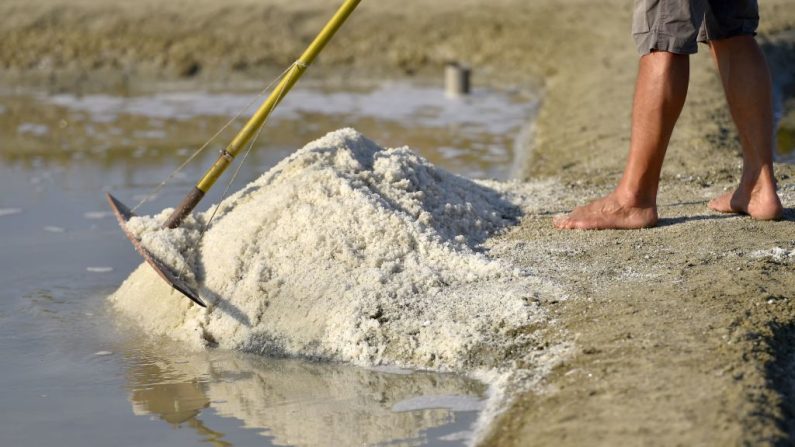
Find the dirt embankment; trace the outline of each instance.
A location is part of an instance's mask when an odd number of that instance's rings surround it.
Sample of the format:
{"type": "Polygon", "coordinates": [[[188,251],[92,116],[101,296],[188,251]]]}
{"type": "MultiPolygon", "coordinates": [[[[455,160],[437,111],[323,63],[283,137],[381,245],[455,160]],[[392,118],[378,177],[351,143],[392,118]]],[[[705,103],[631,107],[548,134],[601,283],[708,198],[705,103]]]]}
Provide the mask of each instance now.
{"type": "MultiPolygon", "coordinates": [[[[739,145],[706,50],[693,58],[689,99],[669,149],[660,196],[662,222],[658,228],[634,232],[562,233],[550,229],[550,215],[607,191],[620,174],[628,142],[630,105],[637,60],[629,34],[629,4],[616,0],[459,1],[381,0],[364,4],[321,57],[315,70],[338,76],[422,76],[437,72],[445,60],[455,59],[473,63],[478,83],[537,83],[545,93],[534,136],[534,148],[520,162],[518,173],[523,179],[555,177],[566,198],[524,218],[522,224],[490,245],[492,253],[526,266],[560,283],[571,295],[554,309],[558,325],[549,329],[548,337],[570,334],[576,341],[577,353],[550,375],[541,388],[524,395],[498,420],[486,445],[687,445],[786,444],[795,439],[794,395],[795,347],[795,241],[795,168],[779,165],[778,174],[787,211],[783,222],[765,223],[713,214],[705,206],[708,198],[732,186],[738,179],[739,145]]],[[[101,2],[97,0],[56,0],[32,2],[8,0],[0,4],[0,68],[6,85],[20,80],[57,88],[111,88],[153,80],[229,83],[262,77],[291,62],[334,8],[326,2],[253,1],[101,2]]],[[[782,83],[792,71],[795,13],[790,0],[763,1],[760,39],[782,83]]]]}
{"type": "MultiPolygon", "coordinates": [[[[793,248],[795,191],[793,166],[777,166],[787,212],[784,222],[758,223],[745,218],[716,215],[705,208],[707,200],[737,183],[740,147],[707,51],[693,57],[689,99],[669,148],[660,196],[662,222],[658,228],[633,232],[561,233],[550,229],[549,216],[540,211],[494,247],[494,251],[560,280],[575,298],[560,304],[557,315],[565,330],[576,338],[578,352],[548,378],[547,386],[539,392],[525,394],[496,425],[489,445],[779,445],[793,442],[793,382],[795,327],[793,248]]],[[[538,119],[535,150],[527,157],[523,172],[527,178],[556,176],[567,190],[568,199],[546,210],[550,215],[607,192],[618,179],[628,145],[630,106],[636,61],[629,38],[605,32],[597,47],[573,62],[574,66],[546,78],[547,94],[538,119]]],[[[784,12],[783,3],[763,4],[761,39],[779,81],[785,83],[795,60],[791,39],[780,37],[793,28],[792,14],[784,12]]],[[[613,30],[629,22],[629,10],[616,15],[613,11],[598,17],[613,30]]],[[[551,337],[561,329],[550,328],[551,337]]]]}
{"type": "MultiPolygon", "coordinates": [[[[284,67],[295,59],[332,13],[336,3],[317,0],[290,2],[285,0],[216,2],[208,0],[185,0],[165,3],[148,0],[133,3],[93,0],[44,0],[29,2],[10,0],[0,4],[0,65],[6,78],[34,82],[63,84],[65,89],[86,78],[102,83],[117,81],[192,79],[203,81],[234,81],[247,78],[268,79],[262,75],[284,67]]],[[[563,12],[565,26],[549,30],[546,19],[557,11],[556,2],[545,1],[533,6],[510,0],[487,2],[469,0],[434,2],[381,0],[377,3],[363,2],[342,30],[320,56],[315,69],[325,77],[331,74],[396,77],[434,72],[450,59],[467,61],[476,67],[477,82],[515,81],[543,76],[553,65],[544,62],[556,49],[555,39],[540,38],[540,34],[551,31],[558,38],[577,31],[588,12],[570,8],[563,12]]]]}

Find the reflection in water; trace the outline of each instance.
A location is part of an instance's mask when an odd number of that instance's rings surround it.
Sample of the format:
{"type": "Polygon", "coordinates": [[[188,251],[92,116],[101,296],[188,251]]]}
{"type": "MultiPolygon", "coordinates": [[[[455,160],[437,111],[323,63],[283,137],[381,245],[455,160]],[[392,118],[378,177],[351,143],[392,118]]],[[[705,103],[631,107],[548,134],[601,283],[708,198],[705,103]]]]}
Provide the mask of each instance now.
{"type": "MultiPolygon", "coordinates": [[[[135,414],[157,414],[165,421],[173,425],[178,425],[193,420],[200,414],[201,410],[209,406],[209,401],[201,384],[196,381],[178,383],[152,383],[147,386],[134,388],[132,392],[133,410],[135,414]]],[[[136,372],[136,378],[144,383],[148,380],[160,378],[163,373],[160,367],[154,364],[143,365],[141,370],[136,372]]]]}
{"type": "Polygon", "coordinates": [[[206,386],[197,380],[182,382],[157,383],[158,380],[162,380],[168,375],[162,367],[153,362],[139,365],[140,369],[133,371],[134,379],[130,382],[149,385],[133,387],[130,398],[133,405],[133,412],[137,415],[153,414],[174,427],[179,427],[184,424],[193,429],[204,439],[217,446],[224,447],[233,445],[222,439],[224,434],[210,429],[199,417],[202,410],[210,406],[210,402],[206,395],[206,386]]]}
{"type": "Polygon", "coordinates": [[[309,446],[328,445],[422,445],[429,442],[440,445],[460,445],[466,442],[485,392],[484,384],[460,376],[420,372],[412,373],[369,370],[345,365],[282,359],[270,359],[229,352],[199,352],[187,354],[161,347],[151,350],[139,348],[128,357],[130,398],[135,414],[156,416],[174,427],[186,427],[194,430],[205,440],[219,446],[231,445],[221,432],[202,420],[201,415],[210,409],[222,417],[237,418],[247,428],[259,430],[265,442],[269,437],[273,445],[309,446]],[[415,404],[424,396],[443,396],[427,399],[427,406],[415,404]],[[433,437],[427,432],[435,428],[433,437]]]}

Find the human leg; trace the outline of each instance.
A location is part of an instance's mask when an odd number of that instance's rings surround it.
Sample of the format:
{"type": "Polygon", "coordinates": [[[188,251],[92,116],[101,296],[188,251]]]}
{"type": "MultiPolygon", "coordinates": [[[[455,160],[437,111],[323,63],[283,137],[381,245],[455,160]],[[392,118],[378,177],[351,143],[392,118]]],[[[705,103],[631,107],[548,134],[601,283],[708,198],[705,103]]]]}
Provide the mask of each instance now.
{"type": "Polygon", "coordinates": [[[657,221],[656,199],[660,174],[667,146],[675,124],[682,109],[686,97],[689,75],[689,56],[659,50],[642,56],[640,60],[632,113],[632,131],[629,156],[622,178],[615,190],[607,196],[582,207],[575,208],[569,215],[556,218],[553,223],[558,229],[630,229],[654,226],[657,221]]]}
{"type": "Polygon", "coordinates": [[[773,156],[773,127],[771,81],[767,65],[759,46],[750,34],[710,41],[710,48],[719,71],[730,110],[738,131],[743,150],[743,168],[740,184],[736,190],[713,199],[708,205],[712,209],[721,212],[749,214],[752,218],[762,220],[772,220],[780,218],[782,214],[782,206],[777,194],[772,160],[773,156]]]}
{"type": "Polygon", "coordinates": [[[697,52],[697,35],[703,20],[707,0],[682,0],[667,2],[635,0],[632,31],[637,50],[641,54],[632,112],[632,131],[629,156],[621,182],[612,193],[587,205],[576,208],[568,215],[555,218],[553,222],[558,229],[628,229],[655,226],[657,219],[656,198],[661,168],[670,137],[685,100],[689,76],[689,60],[687,55],[697,52]]]}

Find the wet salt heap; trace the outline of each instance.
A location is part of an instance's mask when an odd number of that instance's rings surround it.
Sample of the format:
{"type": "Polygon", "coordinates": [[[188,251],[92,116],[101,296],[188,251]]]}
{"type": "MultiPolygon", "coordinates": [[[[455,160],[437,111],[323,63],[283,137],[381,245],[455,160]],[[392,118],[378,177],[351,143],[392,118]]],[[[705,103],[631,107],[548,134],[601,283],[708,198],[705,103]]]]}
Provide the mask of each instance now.
{"type": "Polygon", "coordinates": [[[152,217],[133,218],[128,225],[152,252],[193,281],[209,309],[200,308],[169,288],[146,264],[138,268],[111,298],[114,306],[137,321],[149,333],[166,335],[195,344],[267,354],[292,355],[348,361],[361,365],[390,365],[447,370],[466,370],[499,367],[531,350],[537,341],[529,328],[547,320],[535,297],[551,289],[543,281],[487,256],[482,246],[489,236],[515,223],[521,210],[494,189],[437,168],[407,148],[383,149],[353,130],[343,128],[304,147],[225,201],[202,239],[198,230],[209,214],[196,216],[174,231],[158,229],[170,210],[152,217]]]}

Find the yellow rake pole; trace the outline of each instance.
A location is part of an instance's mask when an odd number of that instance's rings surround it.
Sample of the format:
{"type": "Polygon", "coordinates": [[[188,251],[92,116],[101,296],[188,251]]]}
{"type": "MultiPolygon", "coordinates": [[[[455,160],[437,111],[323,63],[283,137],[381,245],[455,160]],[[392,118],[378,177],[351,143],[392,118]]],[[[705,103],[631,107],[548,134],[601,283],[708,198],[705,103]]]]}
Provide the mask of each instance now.
{"type": "Polygon", "coordinates": [[[255,135],[271,113],[301,77],[306,70],[362,0],[346,0],[337,11],[301,56],[290,68],[277,86],[241,130],[221,153],[219,157],[194,188],[183,200],[164,224],[164,228],[175,228],[179,226],[184,218],[188,216],[231,163],[235,157],[255,135]]]}
{"type": "MultiPolygon", "coordinates": [[[[279,83],[242,129],[226,147],[212,166],[164,223],[162,228],[177,228],[190,213],[240,152],[257,134],[271,113],[300,78],[309,66],[362,0],[345,0],[337,11],[301,56],[284,74],[279,83]]],[[[123,230],[135,248],[162,278],[171,286],[202,307],[206,306],[192,286],[182,279],[181,275],[148,251],[127,227],[126,223],[135,213],[109,193],[107,199],[123,230]]]]}

